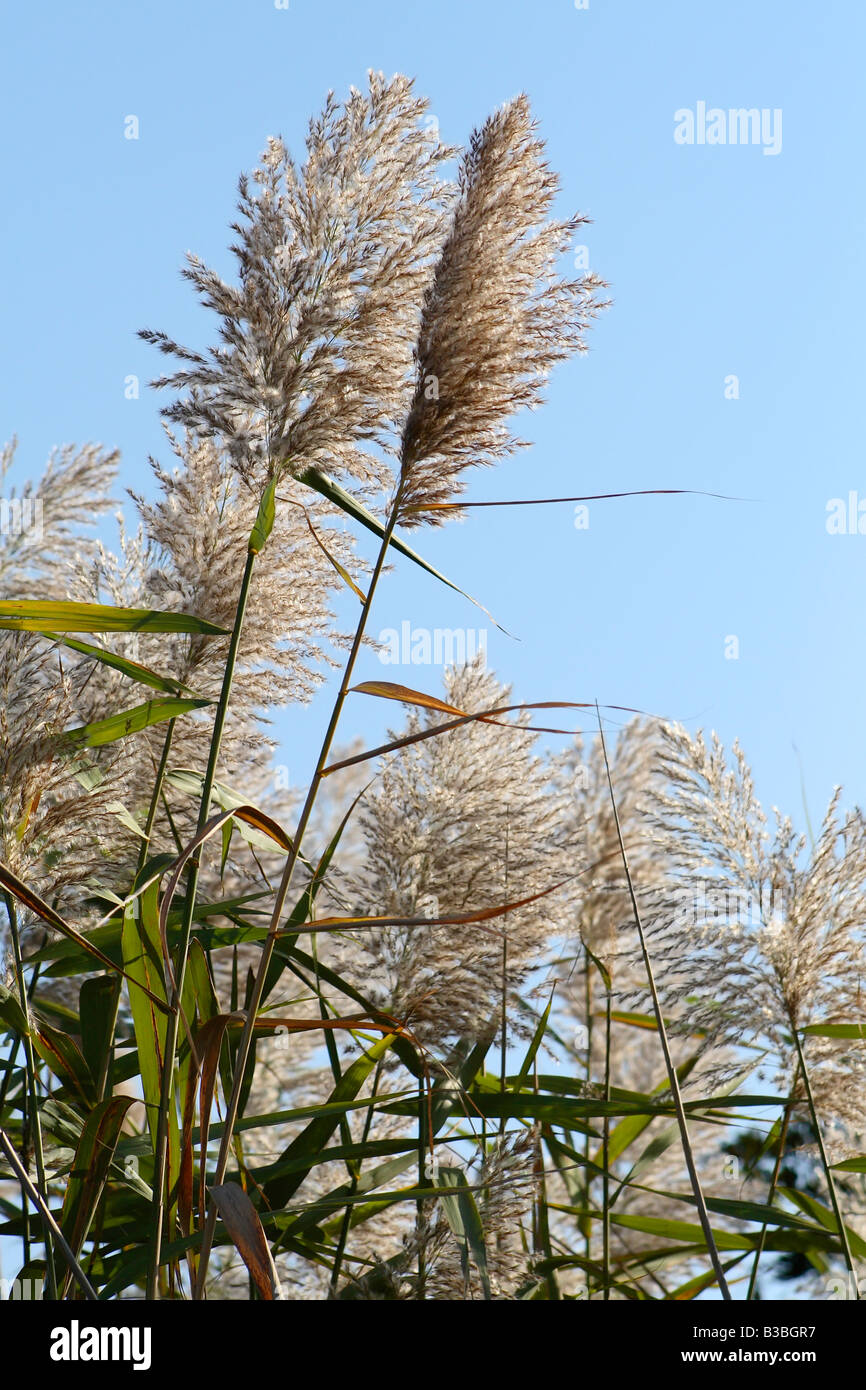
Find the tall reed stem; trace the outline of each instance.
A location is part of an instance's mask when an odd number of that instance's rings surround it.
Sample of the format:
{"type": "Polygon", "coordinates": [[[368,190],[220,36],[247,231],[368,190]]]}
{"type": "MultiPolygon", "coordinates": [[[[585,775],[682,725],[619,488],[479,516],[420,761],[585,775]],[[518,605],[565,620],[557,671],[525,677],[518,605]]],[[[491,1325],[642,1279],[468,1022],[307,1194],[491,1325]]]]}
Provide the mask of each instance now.
{"type": "MultiPolygon", "coordinates": [[[[38,1073],[32,1039],[28,1031],[23,1038],[28,1093],[29,1097],[27,1134],[32,1138],[39,1193],[47,1206],[47,1193],[41,1125],[38,1104],[38,1073]]],[[[11,895],[3,892],[9,921],[20,1006],[29,1027],[31,1022],[28,996],[24,976],[24,966],[16,906],[11,895]]],[[[49,1299],[56,1302],[58,1295],[52,1243],[52,1231],[50,1225],[44,1223],[45,1229],[46,1270],[48,1281],[49,1299]]]]}
{"type": "MultiPolygon", "coordinates": [[[[284,907],[300,854],[303,839],[313,810],[364,636],[366,625],[396,523],[403,491],[403,479],[399,483],[363,604],[359,621],[292,844],[277,892],[272,916],[255,980],[236,1057],[232,1089],[227,1106],[222,1137],[213,1180],[215,1186],[224,1181],[256,1019],[268,970],[278,937],[284,907]]],[[[211,1201],[203,1233],[195,1297],[201,1298],[204,1292],[217,1218],[216,1206],[211,1201]]]]}
{"type": "MultiPolygon", "coordinates": [[[[778,1144],[778,1151],[770,1184],[767,1200],[767,1206],[772,1208],[784,1155],[785,1145],[789,1128],[793,1102],[789,1099],[785,1106],[778,1144]]],[[[769,1224],[765,1222],[762,1226],[751,1272],[746,1298],[747,1302],[754,1298],[760,1260],[762,1256],[769,1224]]],[[[792,1091],[795,1090],[799,1068],[793,1080],[792,1091]]]]}
{"type": "Polygon", "coordinates": [[[46,1249],[50,1249],[52,1239],[66,1261],[74,1280],[78,1283],[87,1299],[91,1301],[97,1301],[97,1296],[75,1257],[60,1228],[52,1215],[45,1196],[32,1182],[26,1169],[16,1152],[7,1134],[0,1127],[0,1147],[24,1190],[32,1203],[39,1212],[46,1232],[46,1249]]]}
{"type": "MultiPolygon", "coordinates": [[[[155,1152],[153,1187],[154,1228],[147,1288],[147,1299],[158,1300],[162,1234],[165,1211],[165,1197],[170,1109],[173,1103],[174,1064],[177,1045],[180,1012],[179,1005],[182,996],[200,871],[201,851],[200,846],[190,858],[181,923],[179,951],[175,971],[177,997],[167,1020],[159,1114],[155,1152]]],[[[203,783],[196,830],[200,834],[208,819],[212,794],[237,661],[239,647],[257,552],[251,546],[248,550],[210,743],[209,756],[203,783]]]]}
{"type": "MultiPolygon", "coordinates": [[[[161,795],[176,721],[172,719],[168,721],[155,781],[147,814],[137,864],[136,877],[140,874],[146,863],[150,842],[161,795]]],[[[121,977],[115,974],[112,978],[113,989],[110,1006],[111,1024],[108,1033],[109,1040],[101,1059],[99,1076],[97,1080],[97,1095],[100,1102],[106,1098],[114,1057],[114,1043],[115,1029],[121,994],[121,977]]]]}
{"type": "Polygon", "coordinates": [[[681,1138],[681,1142],[692,1189],[709,1256],[723,1300],[731,1301],[732,1297],[721,1265],[695,1163],[676,1070],[673,1062],[641,915],[638,907],[613,790],[611,773],[601,719],[599,714],[599,731],[619,849],[626,877],[648,983],[681,1138]]]}
{"type": "MultiPolygon", "coordinates": [[[[602,1231],[603,1237],[603,1301],[609,1301],[610,1297],[610,1185],[609,1162],[610,1136],[610,1116],[606,1113],[603,1120],[602,1164],[603,1168],[602,1185],[603,1213],[602,1231]]],[[[606,988],[605,1035],[605,1061],[604,1100],[607,1105],[611,1098],[611,990],[609,981],[605,981],[606,988]]]]}
{"type": "Polygon", "coordinates": [[[861,1296],[847,1230],[840,1208],[836,1186],[826,1151],[816,1108],[810,1079],[798,1030],[791,1019],[791,1025],[797,1051],[799,1066],[803,1080],[812,1122],[815,1133],[833,1210],[838,1227],[840,1239],[847,1267],[851,1276],[855,1298],[859,1301],[861,1296]]]}

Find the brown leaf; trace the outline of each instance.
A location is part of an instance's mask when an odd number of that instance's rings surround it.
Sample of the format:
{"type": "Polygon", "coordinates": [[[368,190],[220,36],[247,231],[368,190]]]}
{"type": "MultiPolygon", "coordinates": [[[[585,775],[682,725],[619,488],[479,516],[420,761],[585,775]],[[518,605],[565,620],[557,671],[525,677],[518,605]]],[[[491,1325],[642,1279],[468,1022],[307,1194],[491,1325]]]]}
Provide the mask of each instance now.
{"type": "Polygon", "coordinates": [[[213,1186],[209,1189],[228,1233],[239,1252],[262,1299],[269,1301],[278,1301],[284,1298],[274,1261],[258,1215],[250,1199],[239,1185],[232,1183],[213,1186]]]}
{"type": "MultiPolygon", "coordinates": [[[[495,716],[517,711],[560,708],[573,709],[596,708],[595,702],[539,702],[500,707],[467,715],[441,702],[434,703],[434,698],[388,682],[370,682],[353,688],[357,692],[375,694],[390,698],[427,705],[460,716],[443,724],[407,735],[389,743],[328,765],[323,771],[322,776],[327,776],[336,771],[371,759],[452,730],[474,721],[501,723],[495,716]],[[392,693],[386,692],[389,685],[392,693]],[[402,690],[405,694],[393,693],[402,690]]],[[[525,726],[526,733],[573,734],[578,731],[532,726],[525,726]]],[[[633,708],[614,705],[605,708],[636,714],[644,712],[633,708]]],[[[524,728],[509,724],[508,727],[524,728]]]]}
{"type": "MultiPolygon", "coordinates": [[[[0,885],[56,930],[75,943],[100,963],[105,968],[129,980],[129,976],[108,957],[61,917],[56,911],[25,884],[5,865],[0,862],[0,885]]],[[[139,986],[164,1014],[171,1012],[168,1006],[140,984],[139,986]]]]}

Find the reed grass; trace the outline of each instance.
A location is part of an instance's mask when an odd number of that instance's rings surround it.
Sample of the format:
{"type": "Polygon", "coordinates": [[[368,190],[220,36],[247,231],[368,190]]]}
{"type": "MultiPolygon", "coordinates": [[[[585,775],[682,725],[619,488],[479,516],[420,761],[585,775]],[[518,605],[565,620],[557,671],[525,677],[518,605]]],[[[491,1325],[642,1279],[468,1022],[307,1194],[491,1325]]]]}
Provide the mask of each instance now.
{"type": "Polygon", "coordinates": [[[51,1299],[666,1301],[757,1295],[785,1253],[806,1257],[812,1291],[844,1269],[856,1288],[866,1240],[839,1197],[864,1183],[863,1029],[857,999],[866,946],[866,825],[832,805],[807,865],[789,826],[768,859],[747,763],[660,721],[632,719],[609,750],[600,708],[579,689],[569,701],[517,701],[477,659],[448,670],[442,691],[355,679],[375,602],[393,561],[464,594],[404,538],[476,507],[553,505],[574,499],[466,500],[467,470],[514,452],[513,414],[540,401],[549,370],[584,347],[604,283],[559,274],[560,256],[585,217],[553,218],[557,186],[525,96],[505,104],[457,151],[431,141],[411,82],[371,74],[367,91],[328,101],[310,128],[303,166],[275,139],[240,189],[236,286],[191,257],[186,275],[220,321],[219,345],[203,355],[150,330],[143,336],[182,365],[157,385],[173,390],[175,473],[156,467],[156,499],[132,499],[143,532],[110,557],[88,523],[102,511],[115,456],[66,450],[49,465],[55,550],[0,553],[0,877],[11,956],[0,994],[0,1234],[51,1299]],[[705,858],[724,887],[751,891],[770,873],[790,889],[744,948],[675,915],[676,895],[705,858]],[[332,641],[343,654],[324,734],[302,789],[277,789],[265,719],[275,705],[302,720],[302,705],[337,663],[325,654],[332,641]],[[716,1179],[730,1137],[759,1126],[780,1145],[768,1193],[750,1173],[734,1191],[716,1179]],[[819,1149],[810,1191],[779,1185],[789,1121],[806,1107],[819,1149]],[[339,746],[345,706],[361,696],[406,719],[372,748],[339,746]],[[596,710],[599,734],[587,750],[571,725],[581,710],[596,710]],[[377,536],[376,560],[365,566],[349,526],[377,536]],[[820,1120],[845,1126],[844,1158],[825,1140],[820,1120]],[[352,631],[337,627],[336,598],[352,603],[352,631]],[[758,1070],[768,1056],[777,1070],[763,1090],[758,1070]],[[751,1011],[743,971],[760,990],[751,1011]],[[746,1290],[736,1267],[753,1256],[746,1290]]]}

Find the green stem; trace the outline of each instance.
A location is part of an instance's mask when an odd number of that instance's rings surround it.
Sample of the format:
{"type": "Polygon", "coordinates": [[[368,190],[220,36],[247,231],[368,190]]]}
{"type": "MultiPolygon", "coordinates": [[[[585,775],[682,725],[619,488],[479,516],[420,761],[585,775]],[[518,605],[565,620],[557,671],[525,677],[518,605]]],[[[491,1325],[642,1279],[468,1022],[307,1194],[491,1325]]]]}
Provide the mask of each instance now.
{"type": "MultiPolygon", "coordinates": [[[[329,1298],[336,1298],[337,1290],[354,1206],[350,1203],[346,1207],[341,1226],[329,1288],[329,1298]]],[[[361,1141],[362,1146],[367,1143],[372,1123],[374,1104],[377,1093],[384,1059],[380,1059],[377,1064],[373,1082],[369,1106],[365,1119],[361,1141]]],[[[352,1173],[350,1183],[350,1194],[355,1195],[361,1171],[361,1161],[357,1161],[356,1170],[352,1173]]]]}
{"type": "MultiPolygon", "coordinates": [[[[507,988],[508,942],[507,932],[508,918],[507,912],[503,917],[501,962],[502,974],[500,1068],[500,1088],[503,1095],[506,1090],[507,1064],[507,988]]],[[[503,889],[505,902],[509,902],[509,835],[508,808],[506,804],[504,879],[503,889]]],[[[504,1113],[499,1126],[500,1136],[504,1135],[507,1122],[504,1113]]]]}
{"type": "MultiPolygon", "coordinates": [[[[176,990],[175,1007],[167,1019],[161,1092],[154,1167],[153,1190],[154,1227],[147,1287],[147,1299],[159,1299],[159,1272],[165,1205],[165,1196],[170,1108],[173,1103],[174,1066],[179,1026],[179,1002],[182,997],[201,862],[201,846],[190,859],[180,933],[180,942],[175,972],[176,990]]],[[[239,647],[257,552],[250,548],[247,555],[211,738],[208,761],[203,783],[196,830],[199,835],[207,821],[236,666],[239,647]]]]}
{"type": "MultiPolygon", "coordinates": [[[[23,1039],[29,1097],[28,1116],[28,1134],[32,1136],[39,1193],[47,1206],[47,1192],[41,1126],[38,1104],[38,1076],[32,1040],[29,1031],[23,1039]]],[[[20,1006],[30,1028],[31,1023],[29,1000],[24,978],[24,969],[17,913],[14,901],[8,893],[3,892],[9,921],[20,1006]]],[[[49,1296],[50,1301],[57,1301],[58,1294],[50,1227],[45,1225],[45,1246],[49,1296]]]]}
{"type": "Polygon", "coordinates": [[[138,874],[144,868],[147,858],[158,808],[163,789],[164,781],[175,729],[176,720],[171,718],[168,722],[153,790],[144,827],[142,843],[140,847],[137,869],[138,874]]]}
{"type": "MultiPolygon", "coordinates": [[[[176,721],[172,719],[168,721],[154,786],[146,818],[136,869],[136,879],[145,865],[162,789],[176,721]]],[[[100,1064],[100,1072],[97,1081],[97,1097],[99,1101],[106,1099],[114,1056],[114,1036],[121,995],[121,977],[115,974],[112,978],[113,989],[110,1007],[112,1020],[107,1045],[100,1064]]]]}
{"type": "MultiPolygon", "coordinates": [[[[789,1098],[784,1110],[778,1145],[778,1151],[768,1193],[767,1206],[772,1208],[774,1200],[783,1158],[792,1110],[792,1102],[789,1098]]],[[[756,1286],[760,1259],[763,1253],[768,1226],[765,1221],[761,1229],[745,1301],[753,1300],[756,1286]]],[[[799,1072],[799,1067],[793,1081],[792,1094],[795,1089],[799,1072]]]]}
{"type": "MultiPolygon", "coordinates": [[[[610,1118],[606,1112],[603,1121],[602,1162],[603,1166],[602,1186],[603,1190],[603,1301],[610,1301],[610,1185],[609,1162],[610,1118]]],[[[611,991],[608,986],[606,995],[605,1044],[605,1065],[604,1098],[606,1103],[610,1103],[611,1095],[611,991]]]]}
{"type": "MultiPolygon", "coordinates": [[[[584,1004],[587,1057],[585,1071],[585,1078],[588,1095],[592,1080],[592,985],[590,953],[585,945],[584,1004]]],[[[586,1172],[585,1183],[587,1212],[590,1208],[591,1180],[589,1166],[591,1151],[591,1137],[588,1126],[584,1138],[584,1155],[586,1162],[586,1172]]],[[[585,1219],[584,1252],[587,1263],[591,1262],[592,1252],[592,1221],[588,1215],[585,1219]]],[[[587,1272],[587,1301],[591,1300],[592,1292],[589,1272],[587,1272]]]]}
{"type": "Polygon", "coordinates": [[[791,1019],[791,1025],[797,1051],[800,1072],[802,1076],[813,1127],[815,1132],[821,1160],[839,1233],[846,1264],[851,1275],[855,1298],[859,1301],[861,1297],[847,1231],[840,1208],[836,1186],[826,1151],[816,1109],[809,1075],[798,1030],[791,1019]]]}
{"type": "MultiPolygon", "coordinates": [[[[346,698],[375,594],[397,519],[403,488],[402,480],[399,484],[363,605],[361,615],[307,795],[302,809],[293,843],[278,888],[268,934],[263,949],[236,1059],[232,1091],[228,1103],[213,1183],[218,1186],[224,1179],[230,1152],[232,1132],[237,1118],[243,1079],[250,1051],[255,1021],[270,963],[277,940],[284,907],[297,864],[304,835],[312,813],[346,698]]],[[[196,1296],[203,1296],[217,1218],[216,1206],[211,1202],[203,1231],[196,1296]]]]}
{"type": "Polygon", "coordinates": [[[731,1302],[732,1296],[720,1261],[694,1159],[677,1073],[673,1061],[643,924],[635,893],[615,799],[610,768],[601,720],[599,714],[599,731],[619,849],[627,882],[655,1017],[676,1114],[684,1156],[700,1222],[712,1267],[723,1299],[731,1302]]]}
{"type": "MultiPolygon", "coordinates": [[[[419,1198],[416,1203],[416,1238],[418,1249],[418,1276],[415,1297],[417,1301],[426,1301],[426,1241],[427,1221],[424,1198],[419,1198]]],[[[427,1149],[425,1139],[426,1096],[423,1076],[418,1079],[418,1186],[423,1189],[428,1183],[426,1168],[427,1149]]]]}
{"type": "MultiPolygon", "coordinates": [[[[97,1301],[97,1296],[76,1259],[61,1230],[51,1213],[48,1203],[42,1192],[33,1184],[27,1172],[26,1166],[22,1163],[5,1131],[0,1127],[0,1146],[30,1200],[39,1212],[45,1228],[46,1236],[46,1250],[50,1250],[52,1238],[63,1255],[73,1277],[82,1289],[86,1298],[91,1301],[97,1301]]],[[[50,1259],[48,1263],[49,1277],[54,1267],[50,1259]]],[[[56,1291],[53,1296],[56,1300],[56,1291]]]]}

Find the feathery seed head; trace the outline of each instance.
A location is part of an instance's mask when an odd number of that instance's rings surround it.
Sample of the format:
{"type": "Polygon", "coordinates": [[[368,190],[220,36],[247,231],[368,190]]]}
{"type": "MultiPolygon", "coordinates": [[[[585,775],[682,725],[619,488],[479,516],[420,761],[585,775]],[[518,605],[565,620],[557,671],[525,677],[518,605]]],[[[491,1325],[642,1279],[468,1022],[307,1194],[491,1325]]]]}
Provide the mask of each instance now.
{"type": "Polygon", "coordinates": [[[585,218],[577,216],[566,222],[549,220],[559,181],[546,164],[526,96],[520,96],[492,115],[472,137],[460,169],[459,196],[432,280],[426,292],[416,356],[416,385],[412,406],[404,426],[401,450],[403,489],[399,520],[405,526],[442,520],[431,504],[447,501],[463,489],[462,473],[469,466],[494,463],[522,443],[511,434],[506,422],[519,408],[536,406],[552,366],[586,347],[584,331],[603,305],[595,295],[604,283],[592,273],[573,281],[556,277],[556,260],[585,218]]]}

